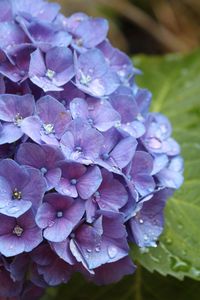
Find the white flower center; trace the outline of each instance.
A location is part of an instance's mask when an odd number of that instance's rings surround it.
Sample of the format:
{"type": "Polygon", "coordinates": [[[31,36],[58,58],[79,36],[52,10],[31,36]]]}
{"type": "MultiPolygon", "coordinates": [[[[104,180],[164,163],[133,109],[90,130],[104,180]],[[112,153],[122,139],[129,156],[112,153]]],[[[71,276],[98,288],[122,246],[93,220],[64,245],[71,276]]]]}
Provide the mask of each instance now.
{"type": "Polygon", "coordinates": [[[90,75],[86,75],[80,70],[81,75],[80,82],[82,85],[88,86],[89,82],[90,83],[92,79],[90,75]]]}
{"type": "Polygon", "coordinates": [[[48,69],[45,75],[47,76],[45,77],[48,77],[51,81],[55,75],[55,71],[48,69]]]}
{"type": "Polygon", "coordinates": [[[50,135],[48,134],[54,133],[54,125],[49,123],[50,124],[43,124],[43,129],[44,127],[45,134],[50,135]]]}
{"type": "Polygon", "coordinates": [[[19,237],[21,236],[24,230],[18,225],[16,225],[13,230],[13,234],[14,234],[19,237]]]}
{"type": "Polygon", "coordinates": [[[14,124],[18,126],[19,128],[21,125],[21,121],[22,123],[23,117],[18,113],[17,113],[14,119],[14,124]]]}

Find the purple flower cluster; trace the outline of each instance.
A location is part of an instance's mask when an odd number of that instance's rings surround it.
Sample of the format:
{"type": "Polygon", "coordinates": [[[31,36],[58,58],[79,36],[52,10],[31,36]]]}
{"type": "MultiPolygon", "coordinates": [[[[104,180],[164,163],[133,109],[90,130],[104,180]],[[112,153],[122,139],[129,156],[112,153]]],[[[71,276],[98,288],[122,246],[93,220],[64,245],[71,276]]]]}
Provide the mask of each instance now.
{"type": "Polygon", "coordinates": [[[167,199],[182,183],[183,163],[179,146],[171,136],[171,126],[167,118],[158,113],[150,113],[151,93],[147,90],[139,88],[135,82],[135,77],[139,72],[125,54],[112,46],[107,38],[108,24],[104,19],[90,17],[80,12],[66,18],[59,11],[59,6],[42,0],[0,0],[0,224],[0,297],[15,297],[11,299],[37,299],[45,287],[58,285],[67,282],[74,272],[80,272],[88,279],[98,284],[107,284],[117,281],[127,274],[134,272],[135,267],[129,256],[129,241],[141,247],[156,247],[156,242],[163,229],[163,209],[167,199]]]}

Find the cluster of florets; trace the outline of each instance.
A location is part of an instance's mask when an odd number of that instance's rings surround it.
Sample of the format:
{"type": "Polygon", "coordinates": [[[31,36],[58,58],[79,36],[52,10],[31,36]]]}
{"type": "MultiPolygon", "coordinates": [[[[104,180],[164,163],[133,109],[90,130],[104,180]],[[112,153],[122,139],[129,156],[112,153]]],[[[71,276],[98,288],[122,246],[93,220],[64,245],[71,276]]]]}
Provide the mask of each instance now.
{"type": "Polygon", "coordinates": [[[81,272],[90,280],[98,284],[107,284],[119,280],[123,275],[131,273],[136,269],[129,255],[129,241],[141,247],[156,247],[156,242],[163,229],[163,209],[170,194],[182,184],[183,163],[181,158],[179,145],[171,137],[171,127],[167,118],[158,113],[149,113],[151,98],[150,92],[137,86],[134,79],[138,71],[126,55],[112,46],[107,38],[108,24],[104,19],[89,17],[82,13],[77,13],[67,18],[60,14],[58,5],[48,3],[42,0],[0,0],[0,7],[0,224],[0,297],[38,298],[44,287],[66,283],[74,272],[81,272]]]}

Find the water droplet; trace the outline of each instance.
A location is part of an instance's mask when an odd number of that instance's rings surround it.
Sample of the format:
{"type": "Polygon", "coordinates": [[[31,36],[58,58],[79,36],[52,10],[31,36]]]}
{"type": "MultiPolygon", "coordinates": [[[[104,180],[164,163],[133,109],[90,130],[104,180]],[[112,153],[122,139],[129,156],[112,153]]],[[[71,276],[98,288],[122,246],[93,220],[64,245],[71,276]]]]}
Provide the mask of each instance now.
{"type": "Polygon", "coordinates": [[[145,254],[149,253],[149,248],[145,247],[141,247],[139,250],[141,254],[145,254]]]}
{"type": "Polygon", "coordinates": [[[191,269],[192,276],[193,275],[198,278],[200,278],[200,269],[197,269],[193,267],[191,269]]]}
{"type": "Polygon", "coordinates": [[[72,184],[70,185],[76,185],[77,183],[77,179],[71,179],[70,183],[72,184]]]}
{"type": "Polygon", "coordinates": [[[171,238],[169,237],[167,237],[165,241],[166,241],[166,244],[171,245],[173,242],[171,238]]]}
{"type": "Polygon", "coordinates": [[[93,126],[94,124],[94,120],[92,118],[88,118],[88,121],[89,125],[93,126]]]}
{"type": "Polygon", "coordinates": [[[139,219],[139,223],[142,224],[144,223],[143,219],[139,219]]]}
{"type": "Polygon", "coordinates": [[[150,255],[150,257],[155,263],[159,263],[160,262],[159,258],[154,256],[150,255]]]}
{"type": "Polygon", "coordinates": [[[153,241],[151,241],[150,246],[156,248],[157,248],[157,243],[153,241]]]}
{"type": "Polygon", "coordinates": [[[114,246],[109,246],[108,249],[108,254],[111,259],[115,258],[117,254],[117,248],[114,246]]]}
{"type": "Polygon", "coordinates": [[[88,249],[85,250],[89,253],[93,252],[92,251],[92,250],[88,248],[88,249]]]}
{"type": "Polygon", "coordinates": [[[170,258],[171,262],[171,268],[174,272],[178,272],[180,271],[185,272],[189,271],[190,267],[190,265],[187,261],[183,260],[179,259],[181,258],[176,257],[172,257],[170,258]]]}
{"type": "Polygon", "coordinates": [[[160,141],[161,140],[159,140],[156,138],[150,138],[147,142],[149,147],[153,149],[160,149],[162,145],[160,141]]]}
{"type": "Polygon", "coordinates": [[[117,128],[121,126],[121,122],[119,121],[118,120],[115,124],[116,129],[117,128]]]}
{"type": "Polygon", "coordinates": [[[47,169],[44,167],[43,166],[40,170],[43,175],[45,175],[47,173],[47,169]]]}
{"type": "Polygon", "coordinates": [[[57,218],[62,218],[63,216],[63,211],[58,211],[56,215],[57,215],[57,218]]]}
{"type": "Polygon", "coordinates": [[[20,76],[16,73],[13,73],[14,78],[15,77],[16,77],[20,76]]]}
{"type": "Polygon", "coordinates": [[[100,246],[97,246],[95,249],[96,252],[100,252],[100,246]]]}
{"type": "Polygon", "coordinates": [[[139,113],[137,116],[137,120],[142,121],[144,120],[144,117],[139,113]]]}
{"type": "Polygon", "coordinates": [[[20,211],[20,209],[16,206],[11,206],[13,207],[9,207],[7,210],[7,213],[12,214],[14,214],[20,211]]]}
{"type": "Polygon", "coordinates": [[[161,124],[160,127],[162,133],[165,134],[167,132],[167,128],[165,124],[161,124]]]}

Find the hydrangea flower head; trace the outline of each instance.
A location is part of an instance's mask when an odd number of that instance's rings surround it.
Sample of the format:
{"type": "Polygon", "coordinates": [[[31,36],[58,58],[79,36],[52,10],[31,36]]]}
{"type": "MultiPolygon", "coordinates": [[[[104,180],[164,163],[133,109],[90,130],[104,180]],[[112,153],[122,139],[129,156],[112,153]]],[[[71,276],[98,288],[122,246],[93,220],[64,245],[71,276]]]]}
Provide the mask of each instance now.
{"type": "Polygon", "coordinates": [[[59,11],[59,5],[42,0],[1,0],[0,5],[0,194],[0,278],[2,283],[0,289],[0,297],[16,297],[20,299],[38,299],[46,287],[67,283],[75,272],[80,272],[89,280],[101,285],[118,281],[125,275],[133,273],[136,268],[129,255],[130,243],[134,243],[140,247],[155,247],[164,225],[163,212],[166,202],[175,189],[179,188],[183,181],[183,161],[180,155],[180,146],[172,137],[172,128],[168,119],[160,113],[150,113],[151,93],[137,86],[135,76],[141,72],[135,68],[127,55],[112,46],[107,37],[109,27],[107,20],[90,17],[83,13],[76,13],[65,18],[59,11]]]}

